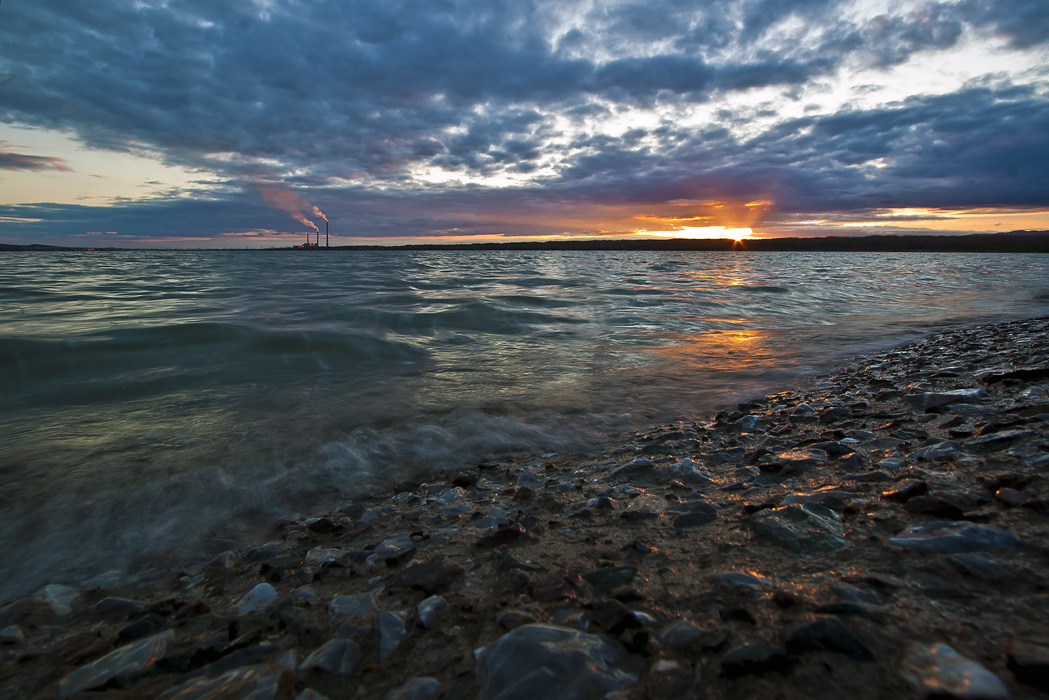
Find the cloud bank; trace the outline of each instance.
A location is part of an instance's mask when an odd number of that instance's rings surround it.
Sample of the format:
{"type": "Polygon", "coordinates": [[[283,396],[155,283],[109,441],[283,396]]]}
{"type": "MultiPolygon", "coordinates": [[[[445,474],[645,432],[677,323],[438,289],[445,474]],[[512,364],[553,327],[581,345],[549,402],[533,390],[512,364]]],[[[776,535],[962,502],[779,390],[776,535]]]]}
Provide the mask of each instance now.
{"type": "MultiPolygon", "coordinates": [[[[0,124],[61,132],[95,152],[124,152],[152,158],[202,176],[196,186],[156,198],[121,197],[100,207],[14,201],[0,206],[6,240],[67,241],[94,231],[114,231],[135,241],[273,239],[306,231],[317,205],[332,218],[333,232],[365,239],[484,236],[626,235],[642,228],[673,230],[676,221],[725,221],[729,210],[752,214],[749,202],[767,202],[754,224],[771,234],[807,233],[878,210],[988,207],[1019,211],[1049,209],[1049,5],[1040,0],[881,3],[826,0],[668,0],[512,1],[416,3],[161,0],[38,1],[0,7],[0,124]]],[[[26,171],[70,171],[62,153],[31,154],[0,149],[0,178],[23,177],[26,171]]]]}

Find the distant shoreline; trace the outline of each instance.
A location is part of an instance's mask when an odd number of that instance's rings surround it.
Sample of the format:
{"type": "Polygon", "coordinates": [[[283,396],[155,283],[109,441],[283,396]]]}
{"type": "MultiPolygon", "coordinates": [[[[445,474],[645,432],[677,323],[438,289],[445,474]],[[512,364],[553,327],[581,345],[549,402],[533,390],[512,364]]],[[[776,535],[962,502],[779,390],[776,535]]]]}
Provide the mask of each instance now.
{"type": "Polygon", "coordinates": [[[503,250],[544,251],[628,251],[719,252],[953,252],[1014,253],[1049,253],[1049,231],[1016,231],[1002,234],[938,235],[893,235],[771,238],[736,241],[729,239],[650,239],[572,240],[499,243],[495,242],[447,244],[426,243],[393,246],[377,245],[360,245],[305,248],[301,246],[245,249],[211,248],[181,249],[98,247],[69,247],[34,244],[30,245],[0,244],[0,252],[116,252],[139,251],[209,251],[232,250],[320,252],[374,250],[439,250],[480,251],[503,250]]]}

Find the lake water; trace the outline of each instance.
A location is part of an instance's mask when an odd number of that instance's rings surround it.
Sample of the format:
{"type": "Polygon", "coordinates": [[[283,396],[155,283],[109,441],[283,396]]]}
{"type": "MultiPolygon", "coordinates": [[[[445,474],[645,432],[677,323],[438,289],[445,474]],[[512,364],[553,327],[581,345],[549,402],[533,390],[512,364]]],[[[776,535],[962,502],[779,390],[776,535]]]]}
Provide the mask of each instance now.
{"type": "Polygon", "coordinates": [[[652,424],[693,417],[824,370],[852,355],[902,342],[951,325],[1049,313],[1049,255],[798,253],[505,252],[390,250],[361,252],[317,251],[10,253],[0,256],[0,562],[0,601],[54,581],[74,583],[102,571],[135,569],[156,557],[183,556],[208,538],[222,536],[245,542],[264,538],[275,519],[313,511],[361,490],[507,453],[580,451],[652,424]]]}

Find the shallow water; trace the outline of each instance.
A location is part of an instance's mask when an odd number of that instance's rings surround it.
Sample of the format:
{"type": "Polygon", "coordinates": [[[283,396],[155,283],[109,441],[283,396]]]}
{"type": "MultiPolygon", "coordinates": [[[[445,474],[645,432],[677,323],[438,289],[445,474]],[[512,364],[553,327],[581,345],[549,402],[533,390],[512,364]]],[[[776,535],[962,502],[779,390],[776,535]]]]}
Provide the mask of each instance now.
{"type": "Polygon", "coordinates": [[[20,565],[0,568],[0,600],[55,581],[73,582],[102,571],[138,566],[156,556],[183,555],[209,536],[227,536],[244,542],[264,536],[275,518],[313,509],[369,487],[510,452],[568,452],[586,449],[621,432],[699,414],[829,367],[848,356],[898,343],[949,325],[1045,313],[1049,310],[1049,255],[833,253],[466,252],[393,250],[361,252],[215,252],[7,253],[0,260],[0,558],[20,565]]]}

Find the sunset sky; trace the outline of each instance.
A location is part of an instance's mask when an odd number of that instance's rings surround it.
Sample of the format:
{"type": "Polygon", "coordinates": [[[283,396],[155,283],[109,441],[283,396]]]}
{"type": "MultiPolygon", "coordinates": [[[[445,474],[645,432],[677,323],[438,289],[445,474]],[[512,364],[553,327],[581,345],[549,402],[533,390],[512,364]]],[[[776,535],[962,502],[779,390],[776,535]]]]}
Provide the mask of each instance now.
{"type": "Polygon", "coordinates": [[[123,247],[267,247],[304,241],[308,220],[325,228],[314,207],[330,217],[333,244],[482,241],[577,237],[850,235],[876,233],[943,233],[1049,229],[1049,2],[1042,0],[881,1],[795,0],[433,0],[429,2],[325,0],[14,0],[0,4],[0,242],[123,247]]]}

